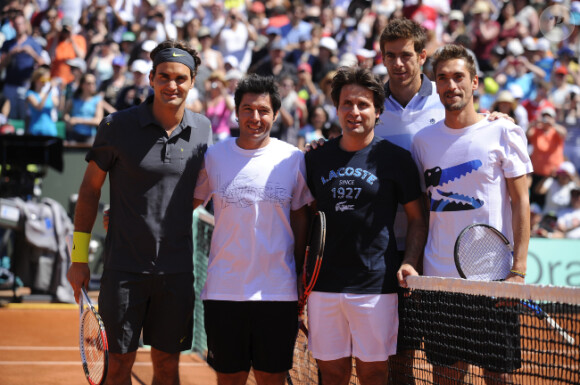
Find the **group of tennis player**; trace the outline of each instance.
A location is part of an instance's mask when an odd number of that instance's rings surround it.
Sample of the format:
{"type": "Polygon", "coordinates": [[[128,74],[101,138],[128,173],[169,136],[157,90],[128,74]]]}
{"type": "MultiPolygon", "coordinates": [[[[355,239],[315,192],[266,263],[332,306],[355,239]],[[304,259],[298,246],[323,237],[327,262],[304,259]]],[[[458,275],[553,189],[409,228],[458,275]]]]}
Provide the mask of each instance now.
{"type": "MultiPolygon", "coordinates": [[[[411,370],[404,364],[412,358],[412,348],[397,349],[399,297],[408,275],[459,277],[453,262],[453,245],[462,228],[473,223],[487,223],[504,233],[514,244],[512,268],[505,280],[524,282],[530,225],[527,174],[532,171],[523,130],[503,116],[485,116],[474,111],[473,92],[479,87],[473,55],[461,46],[447,45],[433,55],[434,83],[420,72],[426,58],[424,30],[412,20],[391,20],[382,33],[379,46],[390,78],[385,85],[366,68],[340,67],[333,80],[331,94],[343,135],[316,146],[306,153],[269,135],[272,124],[278,117],[282,99],[273,79],[251,74],[240,81],[235,93],[235,111],[241,135],[213,145],[209,120],[184,108],[187,95],[194,83],[200,61],[197,53],[181,42],[165,41],[150,53],[154,64],[149,77],[155,95],[136,107],[109,115],[100,124],[93,147],[86,156],[88,166],[79,191],[69,280],[77,296],[89,282],[88,245],[97,212],[101,188],[109,175],[111,206],[98,305],[108,334],[110,357],[107,385],[131,385],[131,372],[142,331],[143,343],[150,345],[155,384],[179,384],[179,353],[191,347],[193,314],[192,207],[212,201],[215,223],[203,294],[209,363],[217,372],[218,385],[244,385],[252,367],[258,384],[284,384],[290,368],[297,331],[297,307],[300,273],[306,247],[310,215],[316,210],[324,211],[327,223],[324,256],[318,280],[308,299],[309,348],[317,361],[324,385],[349,384],[354,356],[360,384],[388,384],[391,363],[391,384],[413,383],[411,370]]],[[[461,375],[462,362],[440,362],[430,352],[435,383],[454,383],[461,375]],[[442,369],[447,363],[458,370],[442,369]]],[[[504,368],[485,371],[493,384],[509,383],[510,372],[518,367],[519,360],[507,360],[504,368]]],[[[505,352],[515,349],[506,342],[505,352]]]]}

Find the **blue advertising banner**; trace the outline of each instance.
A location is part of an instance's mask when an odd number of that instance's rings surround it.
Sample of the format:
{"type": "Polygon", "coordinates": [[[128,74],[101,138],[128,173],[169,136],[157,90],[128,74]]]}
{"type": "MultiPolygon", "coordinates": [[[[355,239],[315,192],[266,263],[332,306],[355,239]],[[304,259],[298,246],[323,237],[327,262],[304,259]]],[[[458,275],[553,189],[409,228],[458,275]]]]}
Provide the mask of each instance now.
{"type": "Polygon", "coordinates": [[[526,283],[562,286],[575,286],[580,287],[580,240],[532,238],[529,245],[526,283]]]}

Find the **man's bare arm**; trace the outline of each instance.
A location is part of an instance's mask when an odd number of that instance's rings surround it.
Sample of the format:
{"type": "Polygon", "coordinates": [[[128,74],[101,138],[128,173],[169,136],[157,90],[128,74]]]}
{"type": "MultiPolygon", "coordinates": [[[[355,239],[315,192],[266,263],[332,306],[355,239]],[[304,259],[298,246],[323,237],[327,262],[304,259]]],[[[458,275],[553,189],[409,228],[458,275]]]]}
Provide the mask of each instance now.
{"type": "MultiPolygon", "coordinates": [[[[508,192],[511,200],[512,214],[512,226],[514,238],[514,259],[512,269],[525,274],[527,267],[527,259],[530,236],[530,210],[528,186],[527,179],[527,175],[523,175],[515,178],[507,178],[507,182],[508,192]]],[[[524,283],[524,278],[512,273],[505,280],[524,283]]]]}
{"type": "Polygon", "coordinates": [[[397,273],[397,278],[401,287],[407,287],[406,277],[410,275],[418,275],[417,269],[421,258],[423,254],[426,242],[428,229],[423,204],[423,196],[415,200],[407,203],[403,207],[407,216],[408,221],[404,259],[397,273]]]}
{"type": "MultiPolygon", "coordinates": [[[[85,172],[84,177],[79,190],[79,194],[75,210],[74,227],[76,232],[91,233],[97,214],[101,193],[101,189],[105,181],[107,173],[99,168],[94,161],[90,161],[85,172]]],[[[87,263],[79,262],[73,262],[70,267],[67,274],[67,278],[73,287],[75,298],[78,302],[81,288],[88,285],[90,278],[90,271],[87,263]]]]}

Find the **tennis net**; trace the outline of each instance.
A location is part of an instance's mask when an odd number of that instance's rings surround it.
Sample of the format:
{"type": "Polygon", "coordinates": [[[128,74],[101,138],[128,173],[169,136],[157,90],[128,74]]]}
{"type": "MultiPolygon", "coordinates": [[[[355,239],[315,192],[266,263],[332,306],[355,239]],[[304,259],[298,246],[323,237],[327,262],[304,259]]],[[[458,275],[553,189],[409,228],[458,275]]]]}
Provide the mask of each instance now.
{"type": "Polygon", "coordinates": [[[391,364],[391,374],[398,377],[397,384],[481,384],[487,383],[500,384],[580,384],[580,288],[516,284],[505,282],[486,282],[434,277],[408,277],[409,290],[401,304],[399,346],[409,357],[412,367],[398,367],[391,364]]]}

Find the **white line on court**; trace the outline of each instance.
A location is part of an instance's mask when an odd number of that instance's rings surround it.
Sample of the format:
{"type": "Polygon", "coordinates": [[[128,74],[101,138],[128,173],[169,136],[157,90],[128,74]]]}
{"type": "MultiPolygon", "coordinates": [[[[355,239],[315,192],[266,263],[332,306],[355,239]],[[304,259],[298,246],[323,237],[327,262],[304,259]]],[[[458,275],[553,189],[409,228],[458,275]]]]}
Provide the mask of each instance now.
{"type": "MultiPolygon", "coordinates": [[[[8,365],[15,366],[13,365],[30,366],[40,366],[47,365],[56,366],[54,365],[63,366],[81,366],[80,360],[78,361],[0,361],[0,366],[4,365],[8,365]]],[[[203,367],[208,365],[204,363],[187,363],[181,362],[179,367],[203,367]]],[[[151,362],[135,362],[133,366],[139,366],[141,367],[146,366],[152,366],[151,362]]]]}

